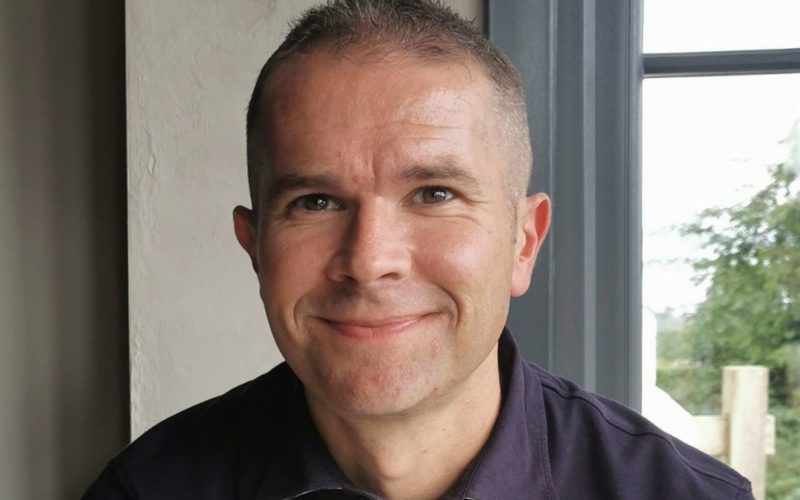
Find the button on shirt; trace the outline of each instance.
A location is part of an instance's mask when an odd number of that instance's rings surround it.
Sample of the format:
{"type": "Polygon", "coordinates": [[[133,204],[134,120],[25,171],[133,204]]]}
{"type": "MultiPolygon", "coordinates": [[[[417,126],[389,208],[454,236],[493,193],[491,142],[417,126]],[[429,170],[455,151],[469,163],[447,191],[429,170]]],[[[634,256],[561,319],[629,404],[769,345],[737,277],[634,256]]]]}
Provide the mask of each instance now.
{"type": "MultiPolygon", "coordinates": [[[[667,435],[637,413],[617,403],[584,391],[574,384],[523,360],[509,331],[503,331],[498,349],[503,391],[502,409],[489,440],[445,498],[485,500],[506,499],[753,499],[748,481],[724,464],[667,435]]],[[[183,411],[152,428],[112,460],[83,498],[88,499],[255,499],[271,500],[375,499],[379,496],[355,488],[336,464],[308,414],[302,383],[285,363],[223,395],[183,411]]]]}

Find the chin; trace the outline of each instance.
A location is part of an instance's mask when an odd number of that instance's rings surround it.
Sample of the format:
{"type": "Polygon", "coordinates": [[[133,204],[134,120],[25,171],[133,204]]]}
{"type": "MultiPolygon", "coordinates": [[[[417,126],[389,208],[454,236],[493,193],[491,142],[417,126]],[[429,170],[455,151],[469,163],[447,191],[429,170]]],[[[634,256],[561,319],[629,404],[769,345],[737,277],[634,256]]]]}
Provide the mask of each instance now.
{"type": "Polygon", "coordinates": [[[414,368],[406,367],[402,369],[373,370],[361,370],[354,373],[336,373],[321,380],[319,395],[326,405],[336,408],[337,413],[343,413],[356,417],[378,417],[404,414],[420,407],[436,393],[435,384],[431,383],[429,374],[421,374],[414,368]]]}

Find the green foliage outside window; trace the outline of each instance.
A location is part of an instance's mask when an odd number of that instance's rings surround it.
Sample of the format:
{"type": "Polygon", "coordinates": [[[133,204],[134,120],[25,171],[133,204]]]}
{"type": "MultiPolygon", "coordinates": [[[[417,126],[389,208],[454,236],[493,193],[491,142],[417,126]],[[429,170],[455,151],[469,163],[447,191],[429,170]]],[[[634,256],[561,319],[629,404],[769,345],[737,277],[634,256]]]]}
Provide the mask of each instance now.
{"type": "Polygon", "coordinates": [[[692,223],[682,227],[683,236],[698,238],[707,256],[691,261],[697,281],[708,284],[707,297],[694,312],[680,318],[673,330],[660,332],[658,344],[658,383],[692,414],[712,414],[720,412],[721,368],[727,365],[750,364],[767,366],[770,374],[769,411],[776,417],[777,445],[776,454],[768,458],[767,497],[771,499],[800,499],[800,121],[789,138],[790,156],[786,162],[770,167],[770,183],[744,203],[728,207],[707,209],[692,223]]]}

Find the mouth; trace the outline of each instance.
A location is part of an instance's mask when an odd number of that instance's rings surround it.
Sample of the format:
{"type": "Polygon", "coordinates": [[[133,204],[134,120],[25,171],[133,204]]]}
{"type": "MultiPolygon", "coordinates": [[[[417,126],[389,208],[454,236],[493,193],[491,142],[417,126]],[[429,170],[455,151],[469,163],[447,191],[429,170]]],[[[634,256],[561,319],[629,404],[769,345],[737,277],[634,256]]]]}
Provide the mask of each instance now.
{"type": "Polygon", "coordinates": [[[383,318],[334,319],[318,318],[336,332],[351,338],[365,340],[376,340],[395,336],[403,333],[413,328],[427,318],[431,314],[422,314],[399,317],[383,318]]]}

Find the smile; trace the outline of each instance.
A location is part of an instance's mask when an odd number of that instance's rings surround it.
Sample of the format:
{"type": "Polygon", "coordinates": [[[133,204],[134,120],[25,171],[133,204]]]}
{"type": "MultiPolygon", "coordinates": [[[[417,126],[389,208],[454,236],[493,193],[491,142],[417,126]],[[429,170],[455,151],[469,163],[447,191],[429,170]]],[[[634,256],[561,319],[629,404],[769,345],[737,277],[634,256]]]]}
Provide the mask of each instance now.
{"type": "Polygon", "coordinates": [[[422,315],[407,316],[391,318],[384,318],[349,320],[334,320],[319,318],[337,332],[351,338],[365,340],[376,340],[395,336],[404,332],[412,328],[429,316],[428,314],[420,314],[422,315]]]}

